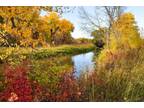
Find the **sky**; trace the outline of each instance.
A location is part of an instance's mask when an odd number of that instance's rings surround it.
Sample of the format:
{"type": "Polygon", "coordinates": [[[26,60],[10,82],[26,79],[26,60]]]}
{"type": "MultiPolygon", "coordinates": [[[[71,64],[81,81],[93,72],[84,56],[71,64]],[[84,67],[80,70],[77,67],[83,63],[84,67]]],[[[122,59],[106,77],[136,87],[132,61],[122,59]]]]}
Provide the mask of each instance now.
{"type": "MultiPolygon", "coordinates": [[[[72,37],[77,38],[83,37],[86,38],[90,38],[90,34],[85,32],[86,31],[81,30],[80,24],[81,20],[80,16],[79,15],[78,9],[77,8],[73,10],[73,12],[63,14],[63,15],[62,17],[68,20],[73,23],[75,28],[72,34],[72,37]]],[[[135,15],[135,19],[137,23],[137,24],[140,28],[144,27],[144,11],[143,13],[144,7],[137,7],[129,6],[131,7],[126,7],[125,11],[128,12],[130,12],[134,14],[135,15]]],[[[91,12],[91,11],[93,7],[86,7],[87,11],[91,12]]]]}

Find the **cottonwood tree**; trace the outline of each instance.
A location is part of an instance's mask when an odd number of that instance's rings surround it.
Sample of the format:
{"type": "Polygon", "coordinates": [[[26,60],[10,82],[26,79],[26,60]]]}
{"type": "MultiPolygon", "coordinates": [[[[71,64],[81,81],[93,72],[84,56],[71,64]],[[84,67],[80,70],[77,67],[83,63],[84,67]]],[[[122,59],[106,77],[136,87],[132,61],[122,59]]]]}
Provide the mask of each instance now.
{"type": "MultiPolygon", "coordinates": [[[[60,26],[62,24],[58,22],[60,22],[60,16],[52,14],[54,10],[55,11],[58,13],[59,10],[61,12],[58,14],[62,14],[63,11],[64,13],[64,9],[61,7],[47,7],[41,6],[43,7],[0,7],[0,41],[1,45],[12,46],[18,46],[16,45],[22,46],[33,47],[41,45],[47,45],[49,38],[54,37],[54,36],[57,31],[56,28],[57,30],[60,26]],[[43,10],[47,12],[48,19],[45,18],[47,17],[42,17],[41,15],[41,11],[43,10]],[[58,28],[54,26],[59,26],[58,28]]],[[[67,23],[69,22],[68,20],[66,24],[63,20],[63,22],[69,27],[67,23]]],[[[61,32],[61,33],[65,34],[67,33],[61,32]]],[[[71,23],[68,24],[72,25],[71,23]]],[[[65,28],[67,27],[62,27],[65,28]]],[[[73,30],[73,27],[72,28],[73,30]]]]}
{"type": "Polygon", "coordinates": [[[74,28],[73,24],[69,21],[65,19],[61,19],[59,15],[55,12],[51,12],[50,14],[44,17],[45,21],[46,21],[49,28],[49,30],[50,42],[55,45],[61,44],[64,43],[69,43],[69,40],[70,42],[72,38],[71,37],[71,33],[74,29],[74,28]]]}
{"type": "Polygon", "coordinates": [[[39,8],[37,7],[31,7],[33,8],[29,7],[0,7],[0,15],[3,19],[3,23],[0,24],[0,29],[5,32],[5,35],[2,37],[8,40],[11,45],[11,46],[16,43],[16,44],[21,45],[26,45],[24,44],[29,43],[29,46],[31,42],[32,44],[32,37],[33,29],[34,25],[32,24],[38,20],[39,12],[39,8]]]}

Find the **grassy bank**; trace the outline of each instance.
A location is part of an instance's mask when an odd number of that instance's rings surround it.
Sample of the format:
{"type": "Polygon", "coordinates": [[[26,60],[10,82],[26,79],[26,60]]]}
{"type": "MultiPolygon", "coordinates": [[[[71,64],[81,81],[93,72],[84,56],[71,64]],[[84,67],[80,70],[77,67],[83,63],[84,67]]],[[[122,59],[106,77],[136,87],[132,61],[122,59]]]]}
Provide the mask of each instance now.
{"type": "Polygon", "coordinates": [[[1,62],[6,61],[10,61],[20,59],[30,58],[31,59],[40,59],[44,58],[53,57],[61,55],[72,55],[76,54],[83,53],[93,50],[95,49],[93,48],[95,48],[93,44],[81,44],[77,45],[64,45],[55,47],[41,48],[34,48],[36,49],[28,48],[11,48],[13,47],[9,48],[0,48],[0,60],[1,62]]]}
{"type": "Polygon", "coordinates": [[[31,52],[33,53],[30,54],[30,56],[36,59],[39,59],[44,58],[57,56],[62,55],[72,55],[88,52],[94,50],[95,46],[94,48],[94,45],[90,44],[85,44],[87,45],[84,44],[80,44],[82,45],[65,45],[57,47],[44,48],[35,50],[31,52]]]}

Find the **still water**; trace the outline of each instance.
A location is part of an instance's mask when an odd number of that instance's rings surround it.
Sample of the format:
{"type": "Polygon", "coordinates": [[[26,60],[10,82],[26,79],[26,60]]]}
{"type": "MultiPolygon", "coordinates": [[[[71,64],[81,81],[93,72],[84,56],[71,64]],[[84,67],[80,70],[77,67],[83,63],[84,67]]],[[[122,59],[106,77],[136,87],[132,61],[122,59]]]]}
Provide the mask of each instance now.
{"type": "Polygon", "coordinates": [[[94,69],[95,63],[93,59],[94,57],[94,52],[87,52],[89,53],[81,54],[73,56],[72,57],[73,66],[75,74],[77,77],[81,75],[80,74],[87,72],[92,72],[94,69]]]}

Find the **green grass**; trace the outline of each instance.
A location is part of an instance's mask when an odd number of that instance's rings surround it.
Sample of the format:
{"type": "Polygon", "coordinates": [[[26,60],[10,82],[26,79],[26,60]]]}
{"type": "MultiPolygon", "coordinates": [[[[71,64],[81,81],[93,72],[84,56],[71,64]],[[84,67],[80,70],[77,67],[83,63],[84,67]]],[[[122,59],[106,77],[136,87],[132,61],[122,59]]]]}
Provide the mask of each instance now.
{"type": "Polygon", "coordinates": [[[57,47],[43,48],[35,50],[29,55],[35,59],[40,59],[44,58],[53,57],[61,55],[72,55],[82,53],[88,52],[94,50],[94,45],[90,44],[85,44],[87,45],[65,45],[57,47]]]}
{"type": "Polygon", "coordinates": [[[95,49],[93,48],[95,48],[93,44],[81,44],[77,45],[63,45],[55,47],[41,48],[34,48],[36,49],[28,48],[11,48],[13,47],[7,48],[0,48],[0,61],[3,61],[8,59],[8,60],[12,61],[13,59],[17,60],[18,59],[25,59],[26,57],[32,59],[41,59],[46,58],[53,57],[61,55],[72,55],[76,54],[83,53],[93,50],[95,49]]]}
{"type": "Polygon", "coordinates": [[[46,59],[32,60],[31,63],[31,73],[30,71],[29,75],[31,78],[31,79],[35,80],[46,87],[46,86],[53,85],[54,81],[56,83],[60,74],[65,73],[65,72],[68,73],[72,72],[72,67],[73,69],[72,64],[71,57],[69,56],[63,56],[59,57],[53,57],[46,59]]]}

